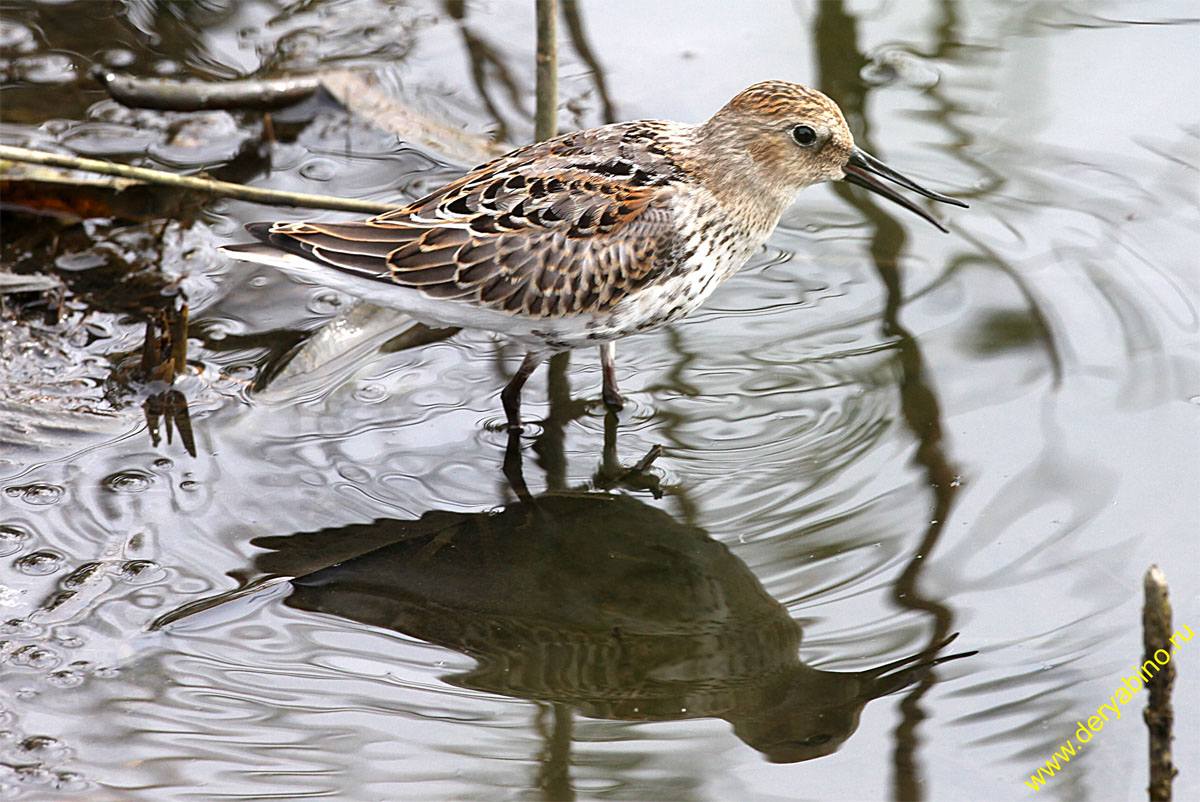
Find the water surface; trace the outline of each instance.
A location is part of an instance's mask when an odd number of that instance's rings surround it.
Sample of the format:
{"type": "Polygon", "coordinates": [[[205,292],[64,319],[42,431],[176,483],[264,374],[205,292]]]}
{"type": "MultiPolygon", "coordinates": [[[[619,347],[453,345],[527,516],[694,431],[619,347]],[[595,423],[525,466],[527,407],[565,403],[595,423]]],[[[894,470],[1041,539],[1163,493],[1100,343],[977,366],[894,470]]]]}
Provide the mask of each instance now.
{"type": "MultiPolygon", "coordinates": [[[[642,117],[702,120],[745,85],[774,77],[818,86],[841,103],[861,144],[903,171],[972,205],[943,212],[950,236],[851,187],[808,189],[763,250],[689,319],[618,346],[618,375],[630,403],[617,422],[605,420],[594,353],[580,352],[529,382],[520,463],[535,505],[517,501],[497,394],[520,354],[479,332],[404,351],[351,298],[217,255],[245,221],[313,215],[218,200],[176,222],[118,220],[52,229],[44,218],[4,215],[4,265],[63,279],[67,300],[59,318],[28,314],[0,322],[9,442],[0,453],[0,799],[347,799],[1136,799],[1147,783],[1139,697],[1039,792],[1024,783],[1114,693],[1140,656],[1141,573],[1157,561],[1172,581],[1177,626],[1200,626],[1196,567],[1200,299],[1196,15],[1188,5],[981,3],[578,3],[578,30],[562,22],[562,128],[642,117]],[[173,385],[187,405],[191,440],[142,412],[164,387],[119,381],[143,344],[146,285],[161,306],[185,295],[191,314],[188,370],[173,385]],[[244,585],[258,590],[152,630],[161,616],[244,585]],[[281,363],[304,338],[324,364],[307,371],[281,363]],[[353,338],[320,340],[331,320],[363,326],[353,338]],[[979,654],[921,670],[932,655],[972,650],[979,654]],[[627,472],[656,444],[665,450],[644,473],[627,472]]],[[[472,132],[518,143],[532,137],[533,19],[529,4],[6,2],[1,16],[2,140],[305,191],[386,200],[414,196],[453,178],[462,167],[328,107],[260,147],[258,114],[134,112],[115,106],[86,76],[91,65],[207,79],[346,66],[371,70],[387,90],[472,132]]],[[[1200,794],[1196,719],[1200,645],[1178,653],[1176,798],[1200,794]]]]}

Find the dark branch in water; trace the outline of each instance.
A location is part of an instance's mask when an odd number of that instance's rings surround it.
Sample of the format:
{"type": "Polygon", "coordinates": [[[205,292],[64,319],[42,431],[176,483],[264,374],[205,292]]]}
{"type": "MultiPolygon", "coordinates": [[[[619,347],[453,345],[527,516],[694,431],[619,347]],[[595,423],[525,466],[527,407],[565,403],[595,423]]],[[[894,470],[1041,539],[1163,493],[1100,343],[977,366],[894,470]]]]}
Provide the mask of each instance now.
{"type": "Polygon", "coordinates": [[[321,86],[320,77],[313,75],[268,79],[261,79],[215,82],[184,81],[156,78],[150,79],[118,74],[97,67],[91,73],[117,102],[129,107],[161,110],[182,111],[245,109],[268,111],[293,105],[313,95],[321,86]]]}

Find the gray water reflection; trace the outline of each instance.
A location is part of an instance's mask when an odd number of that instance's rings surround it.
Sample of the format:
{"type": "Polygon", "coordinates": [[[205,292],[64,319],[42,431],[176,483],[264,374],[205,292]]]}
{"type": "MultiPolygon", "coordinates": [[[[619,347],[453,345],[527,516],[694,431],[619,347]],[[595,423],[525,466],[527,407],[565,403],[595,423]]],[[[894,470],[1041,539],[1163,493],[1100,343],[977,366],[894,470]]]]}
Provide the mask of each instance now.
{"type": "Polygon", "coordinates": [[[627,495],[581,494],[545,496],[486,514],[430,512],[415,520],[382,520],[366,525],[253,541],[273,551],[256,559],[256,568],[268,574],[299,577],[286,604],[391,629],[466,653],[478,663],[471,671],[443,678],[464,688],[560,705],[589,717],[630,721],[663,721],[714,717],[729,720],[739,738],[775,762],[797,762],[831,754],[856,730],[861,710],[870,700],[894,692],[927,673],[932,664],[919,655],[866,671],[834,672],[811,669],[796,658],[802,631],[785,609],[765,592],[752,572],[718,541],[627,495]]]}

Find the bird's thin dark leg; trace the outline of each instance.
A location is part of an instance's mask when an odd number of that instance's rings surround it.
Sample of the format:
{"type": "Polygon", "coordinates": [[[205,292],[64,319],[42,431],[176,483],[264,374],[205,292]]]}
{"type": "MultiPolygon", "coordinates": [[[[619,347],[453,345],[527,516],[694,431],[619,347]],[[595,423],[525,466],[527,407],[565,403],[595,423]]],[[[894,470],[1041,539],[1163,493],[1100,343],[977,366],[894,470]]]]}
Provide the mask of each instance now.
{"type": "Polygon", "coordinates": [[[530,376],[543,359],[543,354],[536,351],[528,351],[521,364],[501,393],[501,397],[510,431],[521,431],[520,408],[520,397],[522,388],[530,376]]]}
{"type": "Polygon", "coordinates": [[[609,409],[616,411],[622,409],[624,405],[624,398],[618,388],[614,365],[615,347],[612,341],[599,346],[600,357],[603,376],[603,384],[602,397],[605,404],[609,409]]]}

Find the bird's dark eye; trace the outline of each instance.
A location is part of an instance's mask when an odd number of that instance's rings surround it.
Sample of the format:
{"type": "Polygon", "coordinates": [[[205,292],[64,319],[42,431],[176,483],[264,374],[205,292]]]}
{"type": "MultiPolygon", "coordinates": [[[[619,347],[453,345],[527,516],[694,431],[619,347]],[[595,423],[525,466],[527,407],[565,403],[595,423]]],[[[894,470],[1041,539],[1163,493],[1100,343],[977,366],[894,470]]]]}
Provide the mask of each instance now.
{"type": "Polygon", "coordinates": [[[816,143],[818,138],[816,132],[812,127],[805,125],[797,125],[791,129],[790,134],[794,141],[799,145],[803,147],[810,147],[816,143]]]}

